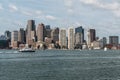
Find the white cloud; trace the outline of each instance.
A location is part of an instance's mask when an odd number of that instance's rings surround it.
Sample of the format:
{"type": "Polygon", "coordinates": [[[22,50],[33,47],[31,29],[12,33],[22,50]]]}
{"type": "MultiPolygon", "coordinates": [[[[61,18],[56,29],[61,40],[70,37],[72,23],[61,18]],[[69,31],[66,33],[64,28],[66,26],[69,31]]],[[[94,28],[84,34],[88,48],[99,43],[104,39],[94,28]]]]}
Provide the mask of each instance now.
{"type": "Polygon", "coordinates": [[[55,17],[51,15],[46,15],[46,17],[45,15],[46,19],[52,20],[56,20],[56,17],[55,17]]]}
{"type": "Polygon", "coordinates": [[[10,4],[9,3],[9,7],[10,11],[15,12],[13,11],[18,11],[18,9],[16,5],[10,4]]]}
{"type": "Polygon", "coordinates": [[[109,10],[117,16],[120,17],[120,3],[116,1],[115,3],[115,1],[111,3],[107,2],[109,3],[99,2],[99,0],[80,0],[82,3],[91,5],[96,6],[96,7],[105,9],[109,10]]]}

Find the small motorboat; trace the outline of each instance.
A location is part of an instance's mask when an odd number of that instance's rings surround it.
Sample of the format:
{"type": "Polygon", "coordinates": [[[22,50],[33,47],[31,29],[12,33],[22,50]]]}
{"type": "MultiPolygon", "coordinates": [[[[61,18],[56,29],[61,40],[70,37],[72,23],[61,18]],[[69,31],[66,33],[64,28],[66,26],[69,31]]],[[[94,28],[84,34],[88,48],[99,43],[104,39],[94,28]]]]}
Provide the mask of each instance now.
{"type": "Polygon", "coordinates": [[[19,52],[35,52],[35,50],[31,48],[22,48],[24,49],[20,49],[19,52]]]}

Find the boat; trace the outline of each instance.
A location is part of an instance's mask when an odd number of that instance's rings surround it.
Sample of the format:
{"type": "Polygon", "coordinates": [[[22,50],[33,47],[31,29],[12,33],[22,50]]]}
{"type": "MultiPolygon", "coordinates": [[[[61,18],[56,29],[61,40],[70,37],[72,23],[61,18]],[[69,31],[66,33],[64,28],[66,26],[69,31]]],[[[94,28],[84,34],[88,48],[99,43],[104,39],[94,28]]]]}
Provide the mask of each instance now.
{"type": "Polygon", "coordinates": [[[22,48],[24,49],[20,49],[19,52],[35,52],[35,50],[31,48],[22,48]]]}
{"type": "Polygon", "coordinates": [[[107,51],[107,47],[106,48],[105,46],[104,51],[107,51]]]}

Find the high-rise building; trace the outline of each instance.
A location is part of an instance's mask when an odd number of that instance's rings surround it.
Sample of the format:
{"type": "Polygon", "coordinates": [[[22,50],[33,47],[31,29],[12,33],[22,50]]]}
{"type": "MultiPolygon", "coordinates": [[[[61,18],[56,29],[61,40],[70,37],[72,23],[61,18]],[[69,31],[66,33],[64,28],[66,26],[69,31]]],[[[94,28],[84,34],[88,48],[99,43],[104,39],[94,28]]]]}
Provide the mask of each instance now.
{"type": "Polygon", "coordinates": [[[119,37],[117,36],[109,36],[109,44],[111,44],[115,46],[117,46],[119,43],[119,37]]]}
{"type": "Polygon", "coordinates": [[[32,45],[32,44],[36,39],[36,32],[35,21],[33,20],[28,20],[28,22],[26,32],[26,42],[28,45],[32,45]]]}
{"type": "Polygon", "coordinates": [[[91,43],[94,41],[96,41],[96,30],[94,29],[89,29],[87,33],[88,39],[87,37],[88,41],[87,40],[88,47],[91,47],[91,43]]]}
{"type": "Polygon", "coordinates": [[[18,31],[13,31],[11,35],[11,46],[14,47],[19,47],[17,46],[18,38],[18,31]]]}
{"type": "Polygon", "coordinates": [[[74,49],[74,29],[73,28],[69,28],[68,31],[68,49],[74,49]]]}
{"type": "Polygon", "coordinates": [[[37,41],[40,41],[44,42],[45,36],[45,28],[44,23],[43,25],[42,23],[38,25],[37,30],[37,41]]]}
{"type": "Polygon", "coordinates": [[[26,36],[25,38],[25,32],[23,28],[20,28],[19,32],[18,33],[18,41],[21,43],[25,43],[26,41],[25,40],[26,36]]]}
{"type": "Polygon", "coordinates": [[[107,38],[105,37],[103,37],[103,46],[104,48],[107,44],[107,38]]]}
{"type": "Polygon", "coordinates": [[[56,28],[52,30],[51,33],[51,37],[53,41],[54,43],[55,41],[55,43],[59,41],[59,28],[56,28]]]}
{"type": "Polygon", "coordinates": [[[51,30],[50,25],[46,25],[45,27],[46,33],[46,37],[51,38],[51,30]]]}
{"type": "Polygon", "coordinates": [[[4,33],[6,38],[9,40],[11,39],[11,32],[9,31],[5,31],[5,33],[4,33]]]}
{"type": "Polygon", "coordinates": [[[75,44],[83,44],[84,40],[84,28],[83,30],[82,26],[75,28],[75,44]]]}
{"type": "Polygon", "coordinates": [[[67,41],[66,34],[66,30],[64,29],[60,29],[59,34],[59,44],[61,47],[62,48],[67,48],[67,41]]]}
{"type": "Polygon", "coordinates": [[[9,44],[8,39],[5,35],[0,35],[0,49],[9,48],[9,44]]]}

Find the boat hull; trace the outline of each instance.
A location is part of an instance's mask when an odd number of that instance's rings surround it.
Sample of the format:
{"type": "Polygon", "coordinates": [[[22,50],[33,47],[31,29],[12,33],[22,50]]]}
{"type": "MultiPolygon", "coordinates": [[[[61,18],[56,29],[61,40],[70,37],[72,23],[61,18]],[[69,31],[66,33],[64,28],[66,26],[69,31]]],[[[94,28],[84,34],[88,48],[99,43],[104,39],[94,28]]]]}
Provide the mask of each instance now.
{"type": "Polygon", "coordinates": [[[33,50],[31,51],[18,51],[21,52],[36,52],[33,50]]]}

